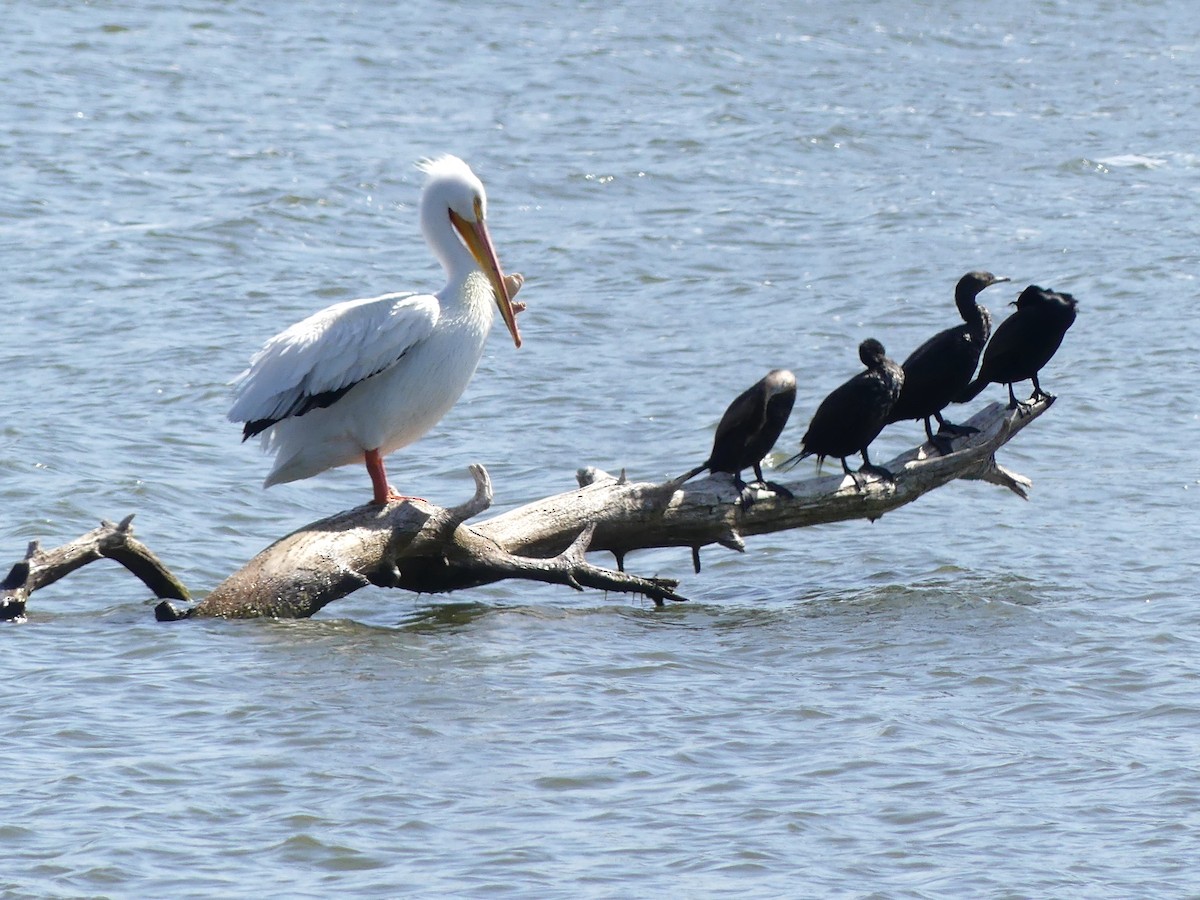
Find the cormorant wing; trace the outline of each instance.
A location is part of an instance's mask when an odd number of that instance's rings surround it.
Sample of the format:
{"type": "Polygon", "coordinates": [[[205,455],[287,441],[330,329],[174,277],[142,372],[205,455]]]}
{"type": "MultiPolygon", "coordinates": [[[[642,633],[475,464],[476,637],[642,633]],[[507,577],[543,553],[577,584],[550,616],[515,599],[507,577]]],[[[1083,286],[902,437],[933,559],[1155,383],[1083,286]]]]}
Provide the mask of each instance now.
{"type": "Polygon", "coordinates": [[[718,424],[714,438],[714,455],[724,458],[740,456],[761,433],[765,425],[767,408],[767,387],[764,381],[759,381],[739,395],[732,401],[718,424]]]}

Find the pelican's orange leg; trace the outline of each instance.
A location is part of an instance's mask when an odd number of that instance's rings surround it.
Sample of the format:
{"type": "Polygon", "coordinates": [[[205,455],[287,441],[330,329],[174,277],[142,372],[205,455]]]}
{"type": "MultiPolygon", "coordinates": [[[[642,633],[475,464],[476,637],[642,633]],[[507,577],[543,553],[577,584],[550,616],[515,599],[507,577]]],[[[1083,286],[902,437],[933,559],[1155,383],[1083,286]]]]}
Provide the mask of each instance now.
{"type": "Polygon", "coordinates": [[[390,502],[409,500],[424,500],[419,497],[403,495],[397,492],[388,482],[382,458],[377,448],[364,452],[364,461],[373,485],[373,498],[372,502],[378,505],[385,505],[390,502]]]}

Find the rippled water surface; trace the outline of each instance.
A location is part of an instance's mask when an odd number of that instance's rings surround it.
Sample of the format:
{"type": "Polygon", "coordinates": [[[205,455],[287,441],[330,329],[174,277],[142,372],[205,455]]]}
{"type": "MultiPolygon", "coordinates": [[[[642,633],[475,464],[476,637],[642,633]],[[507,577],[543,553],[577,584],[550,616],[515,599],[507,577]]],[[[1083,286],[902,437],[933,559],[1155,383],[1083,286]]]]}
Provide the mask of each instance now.
{"type": "MultiPolygon", "coordinates": [[[[581,464],[658,480],[702,460],[727,400],[776,365],[796,370],[801,394],[780,449],[793,450],[819,398],[856,369],[855,345],[876,335],[897,358],[954,320],[953,283],[978,267],[1075,293],[1081,315],[1042,380],[1060,401],[1001,452],[1001,463],[1034,479],[1029,503],[986,483],[955,483],[885,518],[750,539],[744,556],[711,547],[697,576],[685,551],[633,553],[629,569],[679,578],[690,602],[660,611],[637,599],[508,582],[443,598],[364,590],[305,621],[155,623],[145,590],[116,564],[98,563],[33,596],[28,622],[0,627],[9,685],[0,719],[0,891],[7,896],[997,896],[1193,896],[1200,863],[1200,615],[1196,608],[1200,434],[1196,397],[1200,16],[1187,2],[710,3],[667,14],[641,4],[345,4],[303,13],[291,4],[14,4],[0,35],[0,269],[5,273],[0,445],[1,556],[16,561],[33,538],[52,546],[134,511],[140,536],[200,595],[276,536],[364,499],[366,475],[354,468],[262,492],[268,462],[225,421],[229,382],[264,338],[320,306],[352,297],[441,284],[416,227],[417,157],[449,151],[466,157],[488,184],[492,233],[507,269],[527,275],[521,351],[495,334],[469,392],[434,432],[390,461],[397,486],[450,505],[471,494],[468,463],[486,463],[502,510],[569,488],[581,464]]],[[[888,429],[873,449],[884,460],[919,440],[917,423],[888,429]]],[[[1006,285],[983,295],[998,318],[1015,292],[1006,285]]]]}

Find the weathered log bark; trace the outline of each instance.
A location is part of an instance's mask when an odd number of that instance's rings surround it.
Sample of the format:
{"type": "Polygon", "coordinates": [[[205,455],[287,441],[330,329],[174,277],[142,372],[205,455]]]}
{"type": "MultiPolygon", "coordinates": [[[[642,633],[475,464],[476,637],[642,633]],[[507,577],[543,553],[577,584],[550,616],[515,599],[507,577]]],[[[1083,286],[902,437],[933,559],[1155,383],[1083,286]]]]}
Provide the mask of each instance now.
{"type": "MultiPolygon", "coordinates": [[[[155,610],[160,621],[192,617],[304,617],[368,584],[422,592],[447,592],[514,578],[621,592],[641,593],[658,603],[686,599],[675,592],[677,580],[641,577],[623,572],[626,553],[646,548],[689,547],[699,572],[699,549],[712,543],[741,551],[748,536],[855,518],[875,519],[955,479],[980,479],[1006,487],[1024,499],[1032,483],[996,464],[994,453],[1052,405],[1052,398],[1013,411],[996,402],[965,422],[979,432],[955,440],[955,451],[943,457],[928,443],[909,451],[884,464],[895,476],[892,482],[871,475],[861,487],[842,474],[784,482],[792,498],[760,490],[752,503],[744,502],[729,475],[717,475],[683,484],[635,482],[589,469],[578,472],[580,488],[539,500],[472,526],[466,523],[492,504],[491,482],[482,467],[471,467],[477,485],[473,498],[457,507],[443,508],[420,501],[362,506],[311,524],[270,545],[191,609],[180,609],[164,600],[155,610]],[[606,550],[616,555],[618,569],[607,569],[588,562],[585,551],[606,550]]],[[[118,526],[108,524],[47,554],[33,546],[0,588],[0,619],[7,608],[20,616],[29,593],[104,555],[122,562],[161,598],[187,599],[186,591],[149,551],[131,537],[128,518],[118,526]]]]}
{"type": "Polygon", "coordinates": [[[257,616],[304,617],[368,584],[426,592],[445,592],[515,578],[645,594],[657,602],[685,599],[674,592],[675,580],[642,578],[588,564],[582,551],[607,550],[616,556],[620,570],[627,552],[656,547],[690,547],[698,570],[699,548],[712,543],[742,551],[745,537],[854,518],[877,518],[954,479],[979,479],[1002,485],[1025,498],[1031,482],[998,466],[993,453],[1047,409],[1052,401],[1043,400],[1017,411],[996,402],[965,422],[980,432],[957,440],[955,452],[943,457],[927,443],[885,464],[896,477],[890,482],[873,476],[861,489],[842,474],[784,483],[794,496],[790,499],[763,492],[755,502],[745,506],[729,476],[718,475],[687,484],[632,482],[590,469],[579,472],[580,488],[540,500],[473,526],[465,521],[487,509],[491,501],[491,485],[482,467],[472,467],[478,487],[473,499],[449,510],[418,501],[360,507],[309,525],[268,547],[192,609],[181,612],[164,602],[157,613],[163,619],[197,616],[253,617],[257,616]]]}
{"type": "Polygon", "coordinates": [[[41,550],[37,541],[30,542],[24,559],[16,563],[0,586],[0,621],[19,620],[25,617],[27,599],[33,592],[55,582],[84,565],[102,558],[112,559],[120,563],[141,580],[157,597],[184,600],[190,599],[187,590],[148,548],[133,537],[132,514],[117,524],[103,520],[99,527],[66,544],[49,551],[41,550]]]}

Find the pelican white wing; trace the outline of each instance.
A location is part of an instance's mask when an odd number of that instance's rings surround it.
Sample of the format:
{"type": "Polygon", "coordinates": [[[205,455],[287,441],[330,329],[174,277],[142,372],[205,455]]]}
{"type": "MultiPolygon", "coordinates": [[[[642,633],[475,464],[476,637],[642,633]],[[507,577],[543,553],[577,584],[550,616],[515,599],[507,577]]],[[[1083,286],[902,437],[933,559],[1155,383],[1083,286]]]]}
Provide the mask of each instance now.
{"type": "Polygon", "coordinates": [[[330,306],[293,325],[269,340],[252,358],[249,366],[234,382],[236,399],[227,417],[232,421],[245,423],[244,439],[259,433],[284,419],[331,405],[357,383],[392,368],[408,351],[431,335],[440,317],[439,299],[429,294],[395,293],[372,298],[349,301],[330,306]]]}

